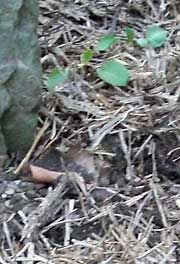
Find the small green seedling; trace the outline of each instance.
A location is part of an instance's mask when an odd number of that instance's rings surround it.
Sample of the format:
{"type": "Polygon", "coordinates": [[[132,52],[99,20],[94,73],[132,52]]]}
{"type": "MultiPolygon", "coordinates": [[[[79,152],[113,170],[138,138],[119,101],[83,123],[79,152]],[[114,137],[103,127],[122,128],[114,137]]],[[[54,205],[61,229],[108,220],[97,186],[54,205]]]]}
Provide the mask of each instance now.
{"type": "Polygon", "coordinates": [[[85,65],[89,63],[93,56],[93,53],[91,49],[87,49],[85,50],[84,50],[80,57],[81,64],[85,65]]]}
{"type": "Polygon", "coordinates": [[[167,39],[167,32],[163,29],[160,27],[156,25],[152,25],[154,26],[150,26],[147,30],[146,34],[146,38],[148,42],[153,48],[157,48],[160,47],[165,44],[165,43],[167,39]]]}
{"type": "Polygon", "coordinates": [[[69,68],[60,69],[54,68],[50,73],[48,76],[47,86],[49,90],[53,91],[56,87],[57,86],[63,84],[64,82],[68,80],[69,74],[69,68]]]}
{"type": "Polygon", "coordinates": [[[155,25],[148,27],[148,28],[145,35],[147,36],[144,38],[136,39],[136,42],[139,46],[144,48],[145,47],[150,46],[154,48],[158,48],[164,45],[167,39],[167,32],[163,29],[160,27],[156,25],[155,25]]]}
{"type": "Polygon", "coordinates": [[[135,36],[134,31],[132,28],[128,27],[127,27],[123,29],[125,30],[124,31],[126,35],[128,44],[132,43],[134,39],[134,34],[135,36]]]}
{"type": "Polygon", "coordinates": [[[148,46],[149,44],[146,38],[140,38],[135,40],[139,47],[140,46],[142,48],[144,48],[148,46]]]}
{"type": "Polygon", "coordinates": [[[123,65],[117,60],[112,59],[104,62],[103,63],[96,71],[98,77],[107,83],[112,84],[110,85],[125,86],[127,85],[130,78],[129,73],[126,67],[123,65]]]}
{"type": "Polygon", "coordinates": [[[99,52],[100,51],[104,51],[108,49],[113,44],[117,41],[117,37],[112,34],[107,34],[103,36],[102,36],[98,42],[95,48],[95,50],[99,52]]]}

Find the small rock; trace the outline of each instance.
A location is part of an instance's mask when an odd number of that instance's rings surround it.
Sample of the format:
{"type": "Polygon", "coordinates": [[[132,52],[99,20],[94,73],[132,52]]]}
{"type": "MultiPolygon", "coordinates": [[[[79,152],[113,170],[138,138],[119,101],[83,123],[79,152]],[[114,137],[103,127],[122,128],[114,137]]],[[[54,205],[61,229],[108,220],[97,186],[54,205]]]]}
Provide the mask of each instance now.
{"type": "Polygon", "coordinates": [[[13,195],[15,193],[15,189],[13,187],[9,187],[5,190],[5,194],[9,195],[13,195]]]}

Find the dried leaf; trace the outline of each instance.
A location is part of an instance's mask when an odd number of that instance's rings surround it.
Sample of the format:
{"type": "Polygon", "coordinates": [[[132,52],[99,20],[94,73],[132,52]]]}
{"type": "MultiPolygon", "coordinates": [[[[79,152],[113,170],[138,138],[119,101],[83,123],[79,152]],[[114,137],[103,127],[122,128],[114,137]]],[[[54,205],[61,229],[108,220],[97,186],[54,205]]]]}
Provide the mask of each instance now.
{"type": "Polygon", "coordinates": [[[82,148],[78,145],[73,145],[69,150],[67,154],[67,158],[72,161],[73,161],[78,165],[79,165],[85,169],[89,174],[94,174],[96,172],[95,163],[93,155],[84,149],[80,149],[82,148]]]}

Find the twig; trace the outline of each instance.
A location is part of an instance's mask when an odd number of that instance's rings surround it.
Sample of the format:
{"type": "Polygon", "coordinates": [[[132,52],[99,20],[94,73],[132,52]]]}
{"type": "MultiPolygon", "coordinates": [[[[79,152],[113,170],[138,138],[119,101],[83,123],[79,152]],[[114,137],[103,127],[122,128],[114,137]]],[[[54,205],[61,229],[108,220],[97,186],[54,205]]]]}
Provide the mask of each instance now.
{"type": "Polygon", "coordinates": [[[131,135],[129,131],[128,130],[129,137],[128,144],[129,142],[128,146],[127,146],[124,135],[122,130],[120,130],[119,135],[121,145],[122,149],[122,150],[124,153],[127,164],[126,171],[126,179],[130,181],[134,175],[133,164],[132,166],[131,157],[131,135]]]}
{"type": "Polygon", "coordinates": [[[66,220],[65,225],[65,231],[64,242],[64,246],[68,246],[70,244],[71,230],[71,224],[72,222],[67,220],[71,219],[70,218],[70,215],[74,208],[74,206],[75,200],[71,199],[70,201],[69,199],[69,204],[66,204],[65,209],[65,216],[66,220]]]}
{"type": "Polygon", "coordinates": [[[152,180],[150,183],[150,186],[153,192],[154,196],[159,212],[161,216],[162,222],[164,227],[167,227],[168,225],[166,217],[164,212],[163,207],[160,200],[158,193],[157,187],[157,183],[156,185],[152,180]]]}

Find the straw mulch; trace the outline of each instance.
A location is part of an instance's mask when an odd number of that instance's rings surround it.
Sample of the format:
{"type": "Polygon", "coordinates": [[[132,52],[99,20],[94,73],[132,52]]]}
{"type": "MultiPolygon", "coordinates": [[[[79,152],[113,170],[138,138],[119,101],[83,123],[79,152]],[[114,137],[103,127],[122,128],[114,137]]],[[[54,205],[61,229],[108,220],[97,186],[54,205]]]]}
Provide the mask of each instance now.
{"type": "MultiPolygon", "coordinates": [[[[4,263],[92,264],[133,263],[137,264],[168,263],[180,263],[179,225],[180,211],[180,121],[179,101],[180,85],[180,33],[179,29],[180,15],[179,1],[161,0],[131,0],[127,1],[119,0],[39,0],[40,12],[38,33],[42,52],[42,62],[44,73],[43,102],[39,120],[40,134],[30,156],[35,160],[47,151],[56,151],[60,157],[58,170],[63,172],[59,180],[43,192],[28,199],[18,210],[14,209],[3,222],[3,246],[0,263],[4,263]],[[94,70],[107,58],[116,58],[129,68],[131,79],[127,87],[123,88],[110,86],[99,80],[94,70]],[[133,28],[137,37],[143,37],[147,27],[156,23],[168,31],[168,39],[164,46],[158,49],[147,48],[142,49],[134,44],[128,45],[123,30],[127,26],[133,28]],[[83,68],[80,64],[80,57],[85,48],[93,48],[101,35],[112,32],[122,40],[105,52],[95,54],[89,64],[83,68]],[[48,74],[54,67],[71,67],[71,75],[68,81],[51,92],[47,92],[46,83],[48,74]],[[66,157],[73,160],[70,167],[66,157]],[[13,233],[9,228],[13,220],[13,233]],[[65,153],[70,147],[71,155],[65,153]]],[[[56,170],[53,157],[51,167],[56,170]]]]}

